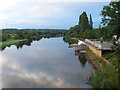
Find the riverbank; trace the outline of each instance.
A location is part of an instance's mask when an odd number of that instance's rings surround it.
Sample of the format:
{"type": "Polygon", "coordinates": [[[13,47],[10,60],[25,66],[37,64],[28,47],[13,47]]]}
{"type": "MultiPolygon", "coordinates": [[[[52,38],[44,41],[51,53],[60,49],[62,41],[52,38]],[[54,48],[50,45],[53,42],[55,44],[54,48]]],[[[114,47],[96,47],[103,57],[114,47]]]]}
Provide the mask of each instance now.
{"type": "Polygon", "coordinates": [[[0,46],[3,47],[4,47],[15,44],[28,40],[26,39],[19,39],[21,40],[18,39],[16,40],[9,40],[2,42],[0,42],[0,46]]]}
{"type": "MultiPolygon", "coordinates": [[[[116,55],[113,55],[112,51],[111,54],[107,54],[102,57],[96,56],[90,49],[86,49],[86,57],[88,61],[89,59],[89,62],[93,65],[94,69],[95,67],[96,69],[95,73],[90,76],[90,79],[88,83],[94,87],[92,88],[119,88],[118,81],[118,68],[120,67],[115,68],[117,64],[117,66],[119,66],[118,62],[117,57],[116,55]]],[[[71,40],[68,42],[76,43],[78,42],[72,42],[73,40],[71,37],[70,37],[65,40],[71,40]]],[[[78,41],[76,38],[75,40],[78,41]]]]}
{"type": "Polygon", "coordinates": [[[91,81],[90,84],[95,88],[119,88],[118,81],[118,70],[117,70],[111,66],[106,64],[102,59],[103,58],[101,58],[97,56],[91,51],[88,49],[86,49],[87,53],[86,51],[87,57],[88,59],[89,57],[89,59],[92,64],[96,69],[95,73],[92,75],[91,74],[90,81],[91,81]]]}
{"type": "Polygon", "coordinates": [[[79,39],[78,38],[68,37],[64,37],[63,40],[68,43],[71,44],[77,43],[79,39]]]}

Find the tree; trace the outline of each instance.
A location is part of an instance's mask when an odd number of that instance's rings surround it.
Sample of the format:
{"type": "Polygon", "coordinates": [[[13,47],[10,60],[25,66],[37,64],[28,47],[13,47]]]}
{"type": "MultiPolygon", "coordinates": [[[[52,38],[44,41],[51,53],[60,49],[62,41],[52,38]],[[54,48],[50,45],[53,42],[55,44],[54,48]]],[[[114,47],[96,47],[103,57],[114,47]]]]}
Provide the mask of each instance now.
{"type": "Polygon", "coordinates": [[[111,26],[112,27],[111,30],[112,30],[114,34],[116,34],[120,36],[120,30],[119,32],[120,24],[120,1],[119,0],[115,2],[115,1],[110,2],[109,5],[105,6],[104,7],[102,11],[101,12],[102,17],[103,16],[102,20],[102,24],[105,25],[111,26]]]}
{"type": "Polygon", "coordinates": [[[10,34],[2,34],[1,39],[2,41],[6,41],[11,38],[10,34]]]}
{"type": "Polygon", "coordinates": [[[113,35],[119,36],[118,37],[115,41],[113,38],[113,48],[112,46],[114,53],[113,53],[115,57],[116,54],[117,59],[114,60],[117,62],[118,62],[118,66],[120,66],[119,64],[120,60],[119,62],[120,54],[120,43],[116,43],[120,35],[120,30],[119,32],[120,26],[120,0],[116,1],[112,1],[108,4],[110,5],[104,6],[104,7],[102,11],[101,12],[102,17],[103,15],[102,21],[103,25],[107,25],[108,33],[106,34],[105,32],[106,35],[109,34],[108,36],[113,35]],[[113,34],[110,34],[111,33],[113,34]]]}
{"type": "Polygon", "coordinates": [[[19,39],[23,39],[24,38],[24,34],[23,31],[18,31],[17,29],[16,34],[18,35],[17,38],[19,37],[19,39]]]}
{"type": "Polygon", "coordinates": [[[78,25],[73,26],[75,27],[71,27],[67,33],[67,36],[75,37],[78,38],[80,33],[80,26],[78,25]]]}
{"type": "Polygon", "coordinates": [[[2,41],[7,41],[7,39],[6,35],[2,35],[2,41]]]}
{"type": "Polygon", "coordinates": [[[90,16],[90,29],[93,29],[93,23],[91,13],[90,16]]]}
{"type": "Polygon", "coordinates": [[[89,26],[88,18],[86,12],[84,12],[80,15],[79,19],[79,23],[81,31],[84,32],[84,30],[90,29],[90,24],[89,26]]]}

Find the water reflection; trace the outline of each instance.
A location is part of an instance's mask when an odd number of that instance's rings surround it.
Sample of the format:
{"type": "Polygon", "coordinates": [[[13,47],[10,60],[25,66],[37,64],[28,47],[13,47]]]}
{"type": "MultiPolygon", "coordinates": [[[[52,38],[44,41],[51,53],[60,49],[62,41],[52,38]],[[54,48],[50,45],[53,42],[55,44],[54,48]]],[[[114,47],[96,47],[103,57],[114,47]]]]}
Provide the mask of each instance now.
{"type": "Polygon", "coordinates": [[[79,56],[78,57],[78,58],[82,66],[83,67],[84,67],[87,61],[85,57],[79,56]]]}
{"type": "Polygon", "coordinates": [[[33,41],[28,41],[30,40],[26,41],[25,41],[18,44],[16,44],[17,49],[22,48],[23,48],[24,45],[30,46],[32,42],[33,41]]]}
{"type": "Polygon", "coordinates": [[[75,55],[79,57],[78,58],[80,62],[80,63],[84,69],[84,67],[87,61],[86,54],[81,54],[80,51],[74,51],[75,55]]]}
{"type": "MultiPolygon", "coordinates": [[[[31,41],[31,39],[29,40],[23,41],[16,44],[14,45],[18,48],[16,49],[23,48],[24,45],[30,46],[33,41],[38,41],[42,38],[35,38],[37,39],[33,38],[31,41]]],[[[0,49],[2,51],[7,47],[8,47],[12,46],[10,45],[6,46],[2,46],[0,49]]]]}
{"type": "Polygon", "coordinates": [[[79,88],[77,87],[86,88],[90,88],[91,86],[86,84],[87,80],[87,77],[94,71],[91,65],[86,61],[86,64],[84,64],[84,68],[79,63],[78,57],[74,55],[74,52],[72,48],[68,48],[68,44],[63,42],[62,38],[52,38],[48,39],[42,39],[39,41],[33,41],[33,44],[32,42],[30,47],[26,45],[20,49],[17,49],[15,45],[10,46],[12,47],[7,48],[1,52],[2,54],[2,65],[3,63],[2,69],[2,73],[3,75],[2,80],[3,78],[2,87],[5,88],[35,88],[79,88]]]}

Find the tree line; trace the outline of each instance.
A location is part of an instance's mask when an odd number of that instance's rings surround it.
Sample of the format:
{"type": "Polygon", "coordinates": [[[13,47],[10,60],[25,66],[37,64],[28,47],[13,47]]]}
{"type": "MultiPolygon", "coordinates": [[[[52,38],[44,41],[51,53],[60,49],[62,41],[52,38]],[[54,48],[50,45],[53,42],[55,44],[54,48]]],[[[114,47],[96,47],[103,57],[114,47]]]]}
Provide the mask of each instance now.
{"type": "Polygon", "coordinates": [[[17,39],[29,39],[27,40],[38,39],[43,37],[47,38],[52,37],[63,36],[63,34],[65,30],[55,29],[52,30],[46,29],[45,30],[43,29],[38,30],[37,28],[36,30],[34,29],[35,30],[29,29],[30,30],[26,29],[28,30],[24,29],[19,30],[17,29],[3,29],[2,32],[2,34],[0,38],[1,41],[6,41],[10,39],[16,40],[17,39]]]}
{"type": "Polygon", "coordinates": [[[87,16],[86,12],[83,12],[79,17],[79,21],[77,26],[76,24],[73,28],[72,26],[68,31],[66,31],[65,37],[68,38],[72,37],[76,38],[80,38],[85,39],[83,38],[96,39],[100,39],[102,37],[104,39],[111,39],[113,35],[117,35],[120,36],[120,30],[119,32],[120,24],[120,1],[116,2],[113,2],[113,1],[109,3],[109,5],[103,7],[103,9],[100,14],[102,16],[101,23],[102,25],[103,23],[104,27],[101,27],[101,24],[99,28],[93,28],[93,23],[91,14],[90,16],[90,20],[88,20],[88,16],[87,16]]]}

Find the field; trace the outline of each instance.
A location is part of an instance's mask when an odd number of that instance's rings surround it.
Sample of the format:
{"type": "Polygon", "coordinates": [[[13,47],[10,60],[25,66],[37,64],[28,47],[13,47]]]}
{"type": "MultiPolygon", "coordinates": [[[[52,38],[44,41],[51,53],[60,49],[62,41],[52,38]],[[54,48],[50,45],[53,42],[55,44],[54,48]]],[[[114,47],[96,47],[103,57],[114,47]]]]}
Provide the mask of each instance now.
{"type": "Polygon", "coordinates": [[[0,42],[0,46],[5,46],[12,45],[18,43],[22,41],[25,41],[27,39],[21,39],[19,40],[9,40],[2,42],[0,42]]]}

